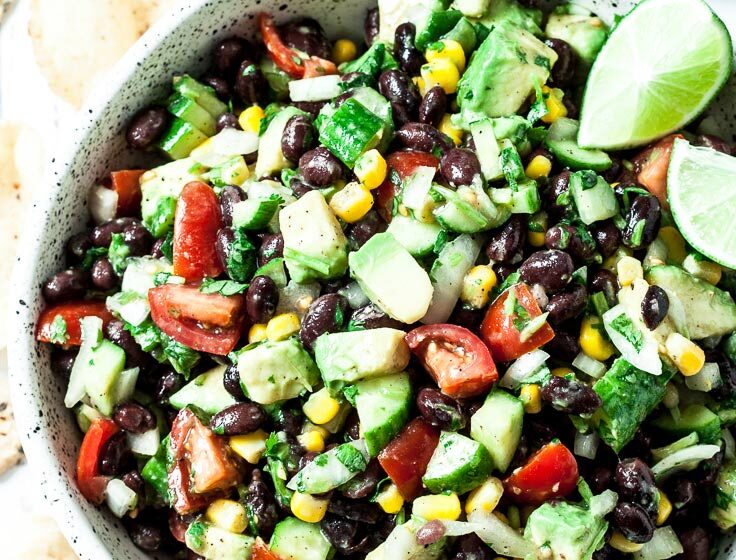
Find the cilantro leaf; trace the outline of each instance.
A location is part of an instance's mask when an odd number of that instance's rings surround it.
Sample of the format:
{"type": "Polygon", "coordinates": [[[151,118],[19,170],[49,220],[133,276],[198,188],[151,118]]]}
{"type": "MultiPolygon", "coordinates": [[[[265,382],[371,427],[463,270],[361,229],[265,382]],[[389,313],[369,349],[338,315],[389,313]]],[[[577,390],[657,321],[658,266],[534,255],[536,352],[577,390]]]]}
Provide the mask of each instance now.
{"type": "Polygon", "coordinates": [[[205,278],[200,286],[199,291],[206,294],[220,294],[224,296],[230,296],[243,293],[248,288],[249,284],[236,282],[232,280],[217,280],[210,278],[205,278]]]}
{"type": "Polygon", "coordinates": [[[67,323],[61,315],[56,315],[51,323],[49,339],[52,344],[66,344],[69,338],[67,328],[67,323]]]}

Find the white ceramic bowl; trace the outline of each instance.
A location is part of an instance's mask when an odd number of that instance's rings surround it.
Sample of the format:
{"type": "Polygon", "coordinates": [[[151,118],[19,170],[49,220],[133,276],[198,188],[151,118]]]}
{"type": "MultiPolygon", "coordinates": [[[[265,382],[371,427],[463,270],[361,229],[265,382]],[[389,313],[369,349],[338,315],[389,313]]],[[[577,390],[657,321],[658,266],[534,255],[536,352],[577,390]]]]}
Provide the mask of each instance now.
{"type": "MultiPolygon", "coordinates": [[[[16,417],[27,455],[45,497],[68,539],[82,560],[129,559],[149,558],[131,543],[122,524],[104,509],[92,506],[79,494],[74,482],[75,464],[81,436],[73,418],[62,402],[65,388],[49,368],[49,349],[33,340],[34,324],[42,305],[40,287],[42,281],[62,266],[65,241],[72,234],[82,229],[87,221],[86,191],[109,171],[140,163],[140,156],[126,149],[124,139],[126,122],[136,110],[165,94],[174,73],[188,71],[196,74],[206,65],[211,47],[216,40],[234,34],[253,35],[254,15],[261,11],[272,12],[281,21],[301,14],[317,18],[331,37],[346,36],[361,39],[365,11],[375,4],[375,0],[299,0],[289,4],[284,0],[190,0],[145,35],[114,69],[108,82],[92,96],[89,107],[80,114],[78,128],[66,132],[66,148],[54,157],[47,180],[52,187],[33,203],[32,221],[26,229],[12,283],[11,308],[12,339],[9,350],[10,368],[16,417]]],[[[636,0],[579,0],[610,22],[614,14],[627,11],[636,0]]],[[[716,104],[722,108],[715,112],[731,136],[736,129],[733,96],[727,96],[716,104]]],[[[736,38],[736,6],[733,0],[710,0],[736,38]]]]}

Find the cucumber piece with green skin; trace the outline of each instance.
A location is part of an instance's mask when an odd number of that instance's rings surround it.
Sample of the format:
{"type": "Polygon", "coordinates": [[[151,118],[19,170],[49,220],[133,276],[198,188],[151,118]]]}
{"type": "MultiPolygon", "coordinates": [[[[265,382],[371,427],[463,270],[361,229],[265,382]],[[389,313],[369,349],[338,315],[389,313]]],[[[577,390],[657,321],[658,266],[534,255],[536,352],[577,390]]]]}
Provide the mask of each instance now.
{"type": "Polygon", "coordinates": [[[397,214],[392,220],[387,230],[388,233],[392,234],[397,241],[408,250],[411,255],[415,257],[423,257],[432,253],[437,244],[441,239],[443,235],[443,229],[437,224],[427,223],[421,222],[410,217],[397,214]]]}
{"type": "Polygon", "coordinates": [[[175,117],[169,127],[167,131],[159,142],[157,146],[174,160],[184,159],[189,156],[192,150],[207,139],[206,135],[190,123],[178,117],[175,117]]]}
{"type": "MultiPolygon", "coordinates": [[[[90,403],[105,416],[109,416],[117,402],[116,388],[124,367],[125,359],[125,353],[123,349],[107,340],[102,340],[98,346],[82,357],[83,376],[85,380],[85,390],[90,399],[90,403]]],[[[75,363],[80,360],[79,355],[75,363]]]]}
{"type": "Polygon", "coordinates": [[[514,396],[497,388],[489,394],[484,403],[471,418],[470,434],[473,439],[483,445],[491,456],[495,468],[501,472],[505,472],[510,464],[520,440],[522,431],[524,410],[522,402],[514,396]]]}
{"type": "Polygon", "coordinates": [[[618,358],[604,376],[593,385],[593,390],[601,397],[602,405],[593,417],[597,425],[597,430],[602,440],[618,453],[633,438],[638,427],[662,400],[668,382],[675,373],[663,363],[663,374],[655,376],[638,369],[622,358],[618,358]]]}
{"type": "Polygon", "coordinates": [[[466,17],[462,17],[451,30],[441,37],[443,39],[453,40],[460,43],[467,57],[475,48],[478,43],[477,36],[475,29],[471,22],[466,17]]]}
{"type": "Polygon", "coordinates": [[[358,72],[370,76],[373,80],[377,79],[381,71],[386,51],[386,45],[381,42],[374,42],[366,52],[358,58],[352,61],[346,63],[339,68],[343,75],[354,72],[358,72]]]}
{"type": "Polygon", "coordinates": [[[685,310],[687,330],[690,338],[698,340],[712,336],[728,335],[736,329],[736,304],[729,293],[718,288],[693,276],[681,268],[669,265],[661,265],[650,268],[646,275],[646,281],[662,288],[669,294],[674,294],[681,302],[685,310]]]}
{"type": "Polygon", "coordinates": [[[343,103],[335,112],[330,119],[322,120],[319,132],[319,141],[349,167],[353,167],[358,157],[378,144],[381,138],[380,133],[383,129],[383,120],[363,105],[353,97],[343,103]]]}
{"type": "Polygon", "coordinates": [[[322,494],[332,490],[346,483],[366,469],[370,458],[365,441],[361,439],[342,444],[319,455],[298,472],[287,484],[288,489],[308,494],[322,494]]]}
{"type": "Polygon", "coordinates": [[[268,276],[274,281],[277,287],[282,288],[287,285],[288,281],[283,257],[279,257],[272,259],[262,266],[257,269],[254,276],[268,276]]]}
{"type": "Polygon", "coordinates": [[[512,191],[508,207],[512,214],[533,214],[537,212],[541,209],[541,200],[536,182],[532,181],[517,185],[516,190],[512,191]]]}
{"type": "Polygon", "coordinates": [[[436,171],[433,167],[423,167],[416,168],[413,174],[402,181],[402,187],[400,195],[401,203],[405,206],[412,218],[422,223],[435,224],[435,219],[433,215],[434,201],[430,193],[433,187],[433,181],[436,171]]]}
{"type": "Polygon", "coordinates": [[[192,551],[208,560],[251,560],[251,551],[256,540],[251,536],[229,532],[214,525],[201,521],[196,521],[189,525],[185,534],[185,545],[192,551]]]}
{"type": "Polygon", "coordinates": [[[169,101],[167,108],[171,114],[188,122],[207,136],[213,136],[216,132],[216,124],[214,119],[211,114],[191,99],[175,93],[169,101]]]}
{"type": "Polygon", "coordinates": [[[370,456],[375,457],[398,433],[408,420],[412,398],[412,389],[408,374],[403,373],[362,381],[345,389],[345,396],[357,410],[362,432],[370,456]]]}
{"type": "Polygon", "coordinates": [[[397,524],[383,543],[369,553],[364,560],[438,560],[445,557],[444,552],[448,548],[449,538],[444,536],[437,541],[429,545],[423,545],[418,542],[416,536],[417,531],[426,523],[421,519],[414,517],[402,524],[397,524]]]}
{"type": "Polygon", "coordinates": [[[233,226],[240,227],[250,230],[259,230],[264,228],[271,220],[278,210],[283,199],[275,195],[265,199],[249,199],[238,202],[233,206],[232,214],[233,226]]]}
{"type": "Polygon", "coordinates": [[[579,123],[573,119],[559,118],[550,128],[545,143],[550,152],[564,165],[574,170],[583,170],[604,171],[612,167],[612,160],[605,152],[595,149],[587,149],[579,147],[576,140],[579,123]]]}
{"type": "Polygon", "coordinates": [[[175,409],[181,409],[189,405],[193,405],[208,413],[213,415],[237,402],[231,394],[224,388],[223,381],[226,366],[222,365],[214,368],[200,375],[169,397],[169,402],[175,409]]]}
{"type": "Polygon", "coordinates": [[[228,109],[227,105],[218,99],[214,89],[209,86],[205,85],[188,75],[185,75],[174,78],[174,89],[181,95],[194,101],[209,113],[215,119],[227,111],[228,109]]]}
{"type": "Polygon", "coordinates": [[[680,409],[679,418],[675,418],[669,411],[665,411],[652,421],[653,425],[676,438],[680,438],[697,432],[699,444],[714,444],[720,442],[721,436],[721,422],[719,416],[701,404],[692,404],[680,409]]]}
{"type": "Polygon", "coordinates": [[[732,459],[723,465],[718,478],[716,482],[714,496],[714,504],[709,513],[709,517],[721,530],[726,531],[736,526],[736,460],[732,459]]]}
{"type": "Polygon", "coordinates": [[[417,34],[415,41],[415,47],[421,51],[425,51],[430,44],[438,40],[442,35],[451,31],[464,15],[458,10],[450,9],[448,10],[437,11],[431,13],[424,28],[417,34]]]}
{"type": "Polygon", "coordinates": [[[168,452],[170,440],[170,436],[168,434],[160,443],[158,451],[146,462],[141,471],[141,476],[156,492],[166,505],[170,503],[170,499],[168,483],[168,452]]]}
{"type": "Polygon", "coordinates": [[[283,153],[281,146],[281,141],[285,127],[288,122],[292,117],[307,114],[293,106],[288,106],[279,110],[278,114],[270,121],[264,133],[260,137],[258,153],[258,158],[256,162],[255,173],[257,178],[267,177],[276,174],[282,170],[293,166],[293,164],[287,160],[283,153]]]}
{"type": "Polygon", "coordinates": [[[732,333],[726,340],[723,346],[723,350],[726,354],[731,362],[736,362],[736,333],[732,333]]]}
{"type": "Polygon", "coordinates": [[[447,491],[463,494],[475,488],[488,478],[493,468],[493,461],[487,449],[480,443],[458,433],[442,431],[440,437],[439,442],[429,462],[422,480],[425,486],[433,493],[441,493],[447,491]]]}
{"type": "Polygon", "coordinates": [[[476,151],[481,167],[482,174],[487,181],[492,181],[500,179],[504,176],[501,164],[500,157],[501,152],[494,128],[493,121],[488,118],[484,118],[470,124],[470,131],[476,146],[476,151]]]}
{"type": "Polygon", "coordinates": [[[270,543],[270,550],[282,560],[329,560],[334,554],[334,549],[322,534],[319,524],[308,523],[293,517],[288,517],[276,524],[270,543]]]}
{"type": "Polygon", "coordinates": [[[581,219],[587,225],[610,218],[618,214],[618,203],[614,191],[603,178],[590,171],[577,171],[570,176],[569,188],[581,219]]]}
{"type": "Polygon", "coordinates": [[[456,191],[437,185],[432,185],[432,192],[436,195],[444,199],[444,203],[440,205],[433,210],[433,214],[438,223],[445,229],[454,232],[472,234],[489,229],[491,222],[484,214],[470,203],[459,196],[456,191]]]}

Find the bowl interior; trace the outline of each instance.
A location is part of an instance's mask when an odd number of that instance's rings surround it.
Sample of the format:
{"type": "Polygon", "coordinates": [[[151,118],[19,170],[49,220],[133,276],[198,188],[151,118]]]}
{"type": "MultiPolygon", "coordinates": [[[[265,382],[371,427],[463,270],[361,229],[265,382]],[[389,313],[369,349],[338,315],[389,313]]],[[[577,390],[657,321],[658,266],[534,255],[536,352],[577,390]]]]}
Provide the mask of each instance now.
{"type": "MultiPolygon", "coordinates": [[[[74,482],[75,463],[81,436],[72,416],[62,405],[65,383],[51,372],[48,349],[36,343],[33,337],[35,320],[41,308],[40,283],[62,265],[66,239],[87,224],[86,191],[112,169],[143,164],[141,156],[126,149],[123,136],[126,122],[137,109],[165,95],[173,75],[182,72],[196,73],[205,67],[213,41],[232,34],[254,35],[255,15],[261,11],[272,12],[280,21],[301,15],[317,18],[331,37],[347,36],[360,40],[365,12],[376,0],[301,0],[291,3],[272,0],[237,2],[226,0],[191,0],[182,4],[178,11],[147,33],[116,68],[109,82],[96,92],[89,109],[79,115],[79,126],[68,134],[69,142],[65,151],[55,156],[48,179],[53,187],[33,204],[32,225],[25,232],[12,284],[12,322],[16,329],[9,349],[10,367],[16,416],[30,463],[35,470],[45,498],[50,504],[68,539],[83,560],[114,558],[120,560],[149,558],[131,543],[121,522],[103,509],[93,507],[79,494],[74,482]]],[[[712,111],[717,123],[727,126],[721,132],[736,140],[736,97],[730,87],[719,99],[712,111]]],[[[610,22],[614,14],[625,12],[636,2],[632,0],[590,0],[583,2],[610,22]]],[[[711,0],[712,4],[733,29],[736,25],[736,11],[730,0],[711,0]]]]}

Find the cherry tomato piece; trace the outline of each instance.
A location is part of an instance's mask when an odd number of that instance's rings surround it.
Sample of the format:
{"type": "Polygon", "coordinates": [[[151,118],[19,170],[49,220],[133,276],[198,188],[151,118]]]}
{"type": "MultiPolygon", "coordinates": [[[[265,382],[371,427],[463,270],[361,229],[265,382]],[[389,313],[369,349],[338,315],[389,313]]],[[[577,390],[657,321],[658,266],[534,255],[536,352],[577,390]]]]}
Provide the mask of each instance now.
{"type": "Polygon", "coordinates": [[[104,301],[79,301],[77,302],[66,302],[44,309],[37,322],[36,339],[43,342],[51,343],[53,331],[52,326],[57,316],[61,317],[66,324],[66,339],[64,343],[54,340],[55,343],[67,346],[81,346],[81,330],[80,319],[89,316],[96,316],[102,319],[105,326],[113,320],[113,316],[107,309],[104,301]]]}
{"type": "Polygon", "coordinates": [[[538,505],[550,499],[565,497],[575,489],[579,478],[577,462],[574,456],[566,446],[559,442],[551,442],[532,455],[524,466],[517,469],[504,481],[505,493],[511,500],[519,504],[538,505]]]}
{"type": "Polygon", "coordinates": [[[468,398],[487,392],[491,385],[498,380],[498,374],[490,352],[484,343],[468,329],[450,324],[433,324],[419,327],[409,332],[405,338],[413,354],[417,357],[439,386],[442,392],[454,398],[468,398]]]}
{"type": "Polygon", "coordinates": [[[304,78],[310,78],[333,74],[337,74],[338,72],[337,66],[332,62],[312,55],[309,59],[304,60],[304,78]]]}
{"type": "Polygon", "coordinates": [[[421,152],[395,152],[387,157],[386,161],[389,172],[383,183],[373,191],[377,209],[380,215],[388,222],[390,222],[393,214],[393,203],[396,191],[402,186],[399,184],[393,184],[391,170],[395,171],[399,179],[403,180],[412,174],[419,167],[433,167],[436,169],[439,165],[439,159],[435,156],[429,153],[421,152]]]}
{"type": "Polygon", "coordinates": [[[120,170],[111,172],[111,187],[118,195],[117,209],[116,216],[135,216],[140,210],[141,198],[140,177],[146,170],[120,170]]]}
{"type": "Polygon", "coordinates": [[[274,554],[260,537],[257,537],[252,549],[252,560],[281,560],[276,554],[274,554]]]}
{"type": "Polygon", "coordinates": [[[224,296],[216,293],[210,294],[203,293],[195,286],[166,284],[153,289],[165,293],[165,301],[169,315],[176,318],[193,319],[207,326],[230,327],[240,319],[244,303],[243,295],[224,296]]]}
{"type": "Polygon", "coordinates": [[[258,17],[258,21],[262,37],[267,50],[272,59],[277,66],[293,78],[301,78],[305,77],[305,67],[304,62],[293,49],[284,44],[280,37],[272,16],[266,13],[260,13],[258,17]]]}
{"type": "Polygon", "coordinates": [[[500,362],[506,362],[517,358],[530,351],[542,346],[554,338],[554,331],[546,322],[530,336],[526,340],[522,340],[521,331],[523,327],[520,323],[526,324],[534,318],[539,317],[542,313],[534,297],[526,284],[519,283],[504,291],[492,304],[488,310],[481,325],[481,337],[490,350],[494,360],[500,362]],[[512,292],[517,302],[523,310],[515,306],[511,313],[506,308],[506,300],[512,292]],[[521,318],[519,314],[526,315],[521,318]]]}
{"type": "Polygon", "coordinates": [[[651,194],[657,197],[663,208],[668,208],[667,193],[667,173],[668,169],[674,142],[678,138],[685,138],[680,134],[672,134],[662,139],[636,156],[634,160],[634,165],[637,172],[637,182],[644,186],[651,194]]]}
{"type": "Polygon", "coordinates": [[[76,477],[79,490],[86,499],[95,505],[99,505],[104,501],[106,486],[112,477],[100,475],[98,468],[100,457],[105,445],[119,430],[118,426],[112,420],[105,418],[98,418],[92,422],[82,442],[78,457],[76,477]]]}

